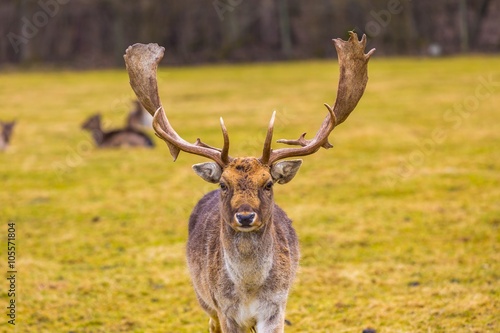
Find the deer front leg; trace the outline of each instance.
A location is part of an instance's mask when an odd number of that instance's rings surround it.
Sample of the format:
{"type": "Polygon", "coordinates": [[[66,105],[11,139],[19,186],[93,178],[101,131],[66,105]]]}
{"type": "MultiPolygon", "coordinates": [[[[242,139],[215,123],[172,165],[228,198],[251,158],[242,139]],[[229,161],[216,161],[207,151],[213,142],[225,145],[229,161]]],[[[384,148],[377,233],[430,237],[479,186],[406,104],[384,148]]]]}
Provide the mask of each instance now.
{"type": "Polygon", "coordinates": [[[257,333],[284,333],[285,316],[285,312],[280,309],[264,318],[260,319],[255,327],[257,333]]]}
{"type": "Polygon", "coordinates": [[[223,315],[219,314],[221,331],[223,333],[248,333],[253,332],[249,329],[251,328],[246,328],[241,326],[234,320],[227,317],[223,315]]]}
{"type": "Polygon", "coordinates": [[[212,333],[222,333],[222,331],[220,325],[219,320],[216,315],[215,317],[211,317],[209,320],[209,332],[212,333]]]}

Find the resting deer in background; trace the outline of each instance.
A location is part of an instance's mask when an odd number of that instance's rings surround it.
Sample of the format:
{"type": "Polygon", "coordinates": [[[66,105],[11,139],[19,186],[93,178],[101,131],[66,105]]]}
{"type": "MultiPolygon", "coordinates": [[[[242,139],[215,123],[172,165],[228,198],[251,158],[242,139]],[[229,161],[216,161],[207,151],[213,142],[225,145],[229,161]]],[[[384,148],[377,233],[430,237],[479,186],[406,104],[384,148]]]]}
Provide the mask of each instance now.
{"type": "Polygon", "coordinates": [[[103,131],[101,123],[101,114],[95,114],[87,119],[82,125],[82,129],[86,130],[91,132],[96,145],[101,148],[108,148],[134,146],[154,147],[154,143],[148,135],[136,129],[127,127],[122,129],[118,129],[109,131],[103,131]]]}
{"type": "Polygon", "coordinates": [[[0,121],[0,151],[6,150],[8,148],[13,131],[14,127],[16,123],[15,121],[9,122],[4,122],[0,121]]]}
{"type": "Polygon", "coordinates": [[[142,106],[138,100],[133,101],[134,108],[129,112],[126,123],[126,127],[139,131],[145,128],[150,129],[152,125],[152,117],[142,106]]]}
{"type": "Polygon", "coordinates": [[[210,317],[209,324],[210,332],[283,332],[288,294],[298,266],[299,256],[298,240],[290,219],[273,201],[273,184],[286,184],[296,175],[302,160],[282,160],[286,158],[313,154],[322,147],[331,148],[328,138],[330,132],[347,118],[363,94],[367,81],[367,63],[374,50],[365,54],[366,36],[359,41],[357,35],[351,31],[349,40],[334,39],[339,58],[340,74],[337,98],[333,108],[327,105],[328,113],[316,135],[308,141],[303,133],[297,140],[279,140],[280,143],[298,146],[273,150],[271,146],[275,114],[271,118],[261,158],[247,157],[235,158],[229,157],[229,138],[224,122],[220,120],[224,141],[223,149],[214,148],[198,140],[193,145],[181,138],[170,124],[159,99],[156,75],[157,67],[164,54],[164,48],[154,44],[136,44],[128,48],[124,56],[132,87],[143,106],[153,115],[153,126],[158,137],[165,141],[175,161],[180,151],[205,157],[214,161],[193,165],[194,172],[210,183],[218,183],[220,188],[205,195],[194,208],[189,221],[189,237],[187,247],[187,261],[195,291],[200,304],[210,317]]]}

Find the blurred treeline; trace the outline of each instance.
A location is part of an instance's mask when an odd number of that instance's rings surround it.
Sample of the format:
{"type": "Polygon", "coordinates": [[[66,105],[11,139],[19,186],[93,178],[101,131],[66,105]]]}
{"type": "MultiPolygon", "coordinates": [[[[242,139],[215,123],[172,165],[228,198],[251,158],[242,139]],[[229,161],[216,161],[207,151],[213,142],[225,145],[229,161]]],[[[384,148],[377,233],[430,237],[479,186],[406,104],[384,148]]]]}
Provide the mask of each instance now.
{"type": "Polygon", "coordinates": [[[394,55],[451,54],[467,52],[500,52],[500,0],[286,0],[36,0],[2,0],[0,4],[0,64],[28,65],[35,64],[50,64],[88,68],[93,67],[123,66],[122,54],[128,45],[138,42],[155,42],[167,48],[166,62],[181,63],[290,59],[332,56],[335,52],[329,40],[334,37],[345,37],[348,29],[368,34],[370,46],[378,48],[377,55],[394,55]]]}

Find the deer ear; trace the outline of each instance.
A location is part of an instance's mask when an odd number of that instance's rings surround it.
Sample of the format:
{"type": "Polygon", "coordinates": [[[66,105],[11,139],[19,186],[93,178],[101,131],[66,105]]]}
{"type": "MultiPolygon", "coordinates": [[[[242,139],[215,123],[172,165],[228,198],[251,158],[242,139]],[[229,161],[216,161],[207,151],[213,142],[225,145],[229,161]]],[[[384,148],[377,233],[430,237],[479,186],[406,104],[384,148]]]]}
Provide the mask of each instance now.
{"type": "Polygon", "coordinates": [[[220,180],[222,174],[222,170],[220,166],[216,163],[212,162],[208,162],[204,163],[201,163],[193,165],[192,167],[196,174],[206,181],[212,183],[218,183],[220,180]]]}
{"type": "Polygon", "coordinates": [[[292,180],[296,174],[302,164],[302,160],[288,160],[284,161],[278,162],[272,165],[271,170],[271,175],[274,181],[280,184],[285,184],[292,180]]]}

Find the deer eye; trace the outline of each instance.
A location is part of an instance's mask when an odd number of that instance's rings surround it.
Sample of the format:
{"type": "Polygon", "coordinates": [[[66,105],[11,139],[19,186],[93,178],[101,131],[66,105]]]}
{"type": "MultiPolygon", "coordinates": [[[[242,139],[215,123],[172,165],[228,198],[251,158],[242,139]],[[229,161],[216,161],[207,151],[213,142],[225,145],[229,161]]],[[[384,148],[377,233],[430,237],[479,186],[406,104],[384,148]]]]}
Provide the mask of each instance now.
{"type": "Polygon", "coordinates": [[[271,191],[272,188],[274,183],[271,181],[270,181],[265,185],[264,190],[269,191],[271,191]]]}

